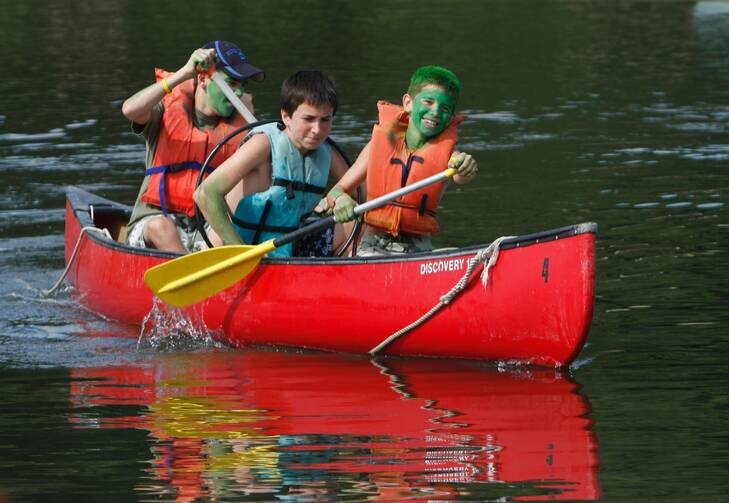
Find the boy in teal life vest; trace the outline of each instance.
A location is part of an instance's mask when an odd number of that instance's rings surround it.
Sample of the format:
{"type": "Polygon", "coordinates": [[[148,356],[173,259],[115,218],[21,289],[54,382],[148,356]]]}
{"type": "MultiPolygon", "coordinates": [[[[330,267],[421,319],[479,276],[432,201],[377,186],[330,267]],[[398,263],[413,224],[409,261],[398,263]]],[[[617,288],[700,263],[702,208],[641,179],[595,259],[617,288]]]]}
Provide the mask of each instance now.
{"type": "MultiPolygon", "coordinates": [[[[443,171],[448,167],[457,168],[457,173],[453,178],[454,184],[470,183],[478,173],[477,163],[470,154],[453,152],[457,139],[457,127],[465,118],[454,113],[462,86],[454,73],[439,66],[423,66],[413,73],[407,93],[403,97],[401,106],[382,101],[378,102],[379,122],[374,128],[370,142],[366,145],[351,168],[327,195],[328,207],[332,208],[338,222],[351,221],[354,217],[355,201],[349,196],[366,178],[367,184],[367,196],[370,200],[443,171]]],[[[364,219],[367,224],[357,254],[361,256],[399,254],[432,250],[431,235],[439,231],[436,212],[447,183],[438,183],[401,197],[384,206],[367,212],[364,219]]]]}
{"type": "MultiPolygon", "coordinates": [[[[126,241],[129,245],[183,253],[207,247],[196,227],[192,195],[203,163],[211,151],[223,138],[246,123],[211,77],[218,72],[251,111],[251,95],[243,93],[248,80],[261,81],[265,76],[264,72],[250,64],[240,48],[229,42],[217,40],[206,44],[193,52],[185,65],[173,73],[157,69],[155,83],[141,90],[124,102],[121,113],[131,121],[134,132],[144,136],[147,148],[145,176],[127,228],[126,241]]],[[[234,138],[220,149],[208,168],[212,169],[234,153],[244,134],[234,138]]]]}
{"type": "MultiPolygon", "coordinates": [[[[331,79],[320,71],[307,70],[297,72],[284,81],[282,86],[280,111],[283,124],[271,123],[254,128],[236,153],[214,171],[195,191],[194,198],[207,221],[225,245],[247,244],[255,245],[296,230],[304,217],[310,214],[324,196],[330,174],[337,180],[347,171],[347,164],[325,141],[329,135],[338,104],[336,89],[331,79]],[[242,185],[242,196],[231,218],[226,202],[226,194],[242,185]]],[[[269,256],[292,256],[292,245],[288,244],[272,251],[269,256]]],[[[337,235],[330,240],[335,243],[342,240],[343,231],[337,226],[337,235]]]]}

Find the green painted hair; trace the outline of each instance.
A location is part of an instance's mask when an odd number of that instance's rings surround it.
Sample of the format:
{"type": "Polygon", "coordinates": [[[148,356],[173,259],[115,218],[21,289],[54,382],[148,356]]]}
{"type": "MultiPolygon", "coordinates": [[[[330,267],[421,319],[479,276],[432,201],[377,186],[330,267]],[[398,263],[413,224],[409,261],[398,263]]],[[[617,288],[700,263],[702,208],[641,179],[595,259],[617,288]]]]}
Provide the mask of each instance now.
{"type": "Polygon", "coordinates": [[[427,85],[434,84],[443,87],[447,93],[451,95],[458,100],[461,89],[461,83],[458,77],[451,71],[445,68],[435,65],[421,66],[413,73],[407,93],[414,97],[427,85]]]}

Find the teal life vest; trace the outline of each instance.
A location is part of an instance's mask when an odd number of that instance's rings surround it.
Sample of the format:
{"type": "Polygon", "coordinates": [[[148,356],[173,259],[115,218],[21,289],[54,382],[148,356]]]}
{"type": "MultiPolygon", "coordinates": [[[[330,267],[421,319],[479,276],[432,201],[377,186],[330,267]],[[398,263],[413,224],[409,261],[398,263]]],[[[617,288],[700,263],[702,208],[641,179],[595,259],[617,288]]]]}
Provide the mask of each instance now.
{"type": "MultiPolygon", "coordinates": [[[[278,123],[271,123],[254,128],[247,138],[255,134],[266,134],[271,145],[272,181],[270,188],[265,191],[248,195],[239,202],[232,220],[234,227],[246,244],[255,245],[293,231],[299,228],[301,220],[313,210],[322,198],[327,184],[331,162],[331,145],[324,143],[314,150],[302,155],[291,142],[282,125],[278,123]]],[[[288,257],[292,255],[292,244],[287,244],[270,252],[268,256],[288,257]]]]}

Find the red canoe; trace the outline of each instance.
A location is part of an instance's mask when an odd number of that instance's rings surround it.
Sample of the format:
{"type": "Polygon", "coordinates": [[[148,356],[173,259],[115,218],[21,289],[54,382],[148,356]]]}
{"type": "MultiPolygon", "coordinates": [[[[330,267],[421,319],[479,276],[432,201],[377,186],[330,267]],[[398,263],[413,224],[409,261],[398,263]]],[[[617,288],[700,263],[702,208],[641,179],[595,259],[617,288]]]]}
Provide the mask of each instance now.
{"type": "MultiPolygon", "coordinates": [[[[234,345],[278,345],[365,354],[391,335],[414,322],[434,307],[463,277],[469,263],[486,245],[411,255],[403,258],[263,259],[257,268],[240,282],[195,306],[209,328],[234,345]]],[[[461,293],[433,316],[386,347],[382,354],[484,359],[554,366],[568,365],[580,353],[588,334],[593,313],[595,280],[595,223],[587,223],[505,239],[485,287],[479,277],[484,265],[479,265],[461,293]]],[[[131,208],[72,187],[67,192],[65,238],[67,263],[71,262],[68,278],[80,302],[91,310],[125,323],[140,324],[153,306],[153,295],[142,279],[145,271],[177,254],[129,247],[117,242],[131,208]],[[86,227],[107,229],[110,236],[93,231],[80,233],[86,227]]]]}

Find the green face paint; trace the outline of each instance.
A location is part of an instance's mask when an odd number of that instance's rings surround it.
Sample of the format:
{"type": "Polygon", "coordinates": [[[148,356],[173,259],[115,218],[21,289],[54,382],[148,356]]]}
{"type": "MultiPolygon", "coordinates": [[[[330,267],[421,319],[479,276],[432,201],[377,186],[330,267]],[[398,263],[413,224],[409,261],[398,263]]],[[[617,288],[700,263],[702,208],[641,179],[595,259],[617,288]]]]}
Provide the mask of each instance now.
{"type": "MultiPolygon", "coordinates": [[[[208,84],[207,93],[209,102],[217,114],[222,117],[228,117],[232,114],[234,107],[217,84],[213,80],[209,80],[208,84]]],[[[244,83],[233,79],[223,72],[220,73],[231,88],[239,97],[243,95],[244,91],[244,83]]]]}
{"type": "Polygon", "coordinates": [[[413,105],[410,120],[410,126],[414,127],[423,142],[432,137],[442,132],[447,126],[454,113],[456,102],[456,98],[446,92],[442,87],[434,85],[426,85],[413,99],[413,105]]]}

